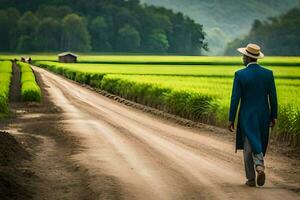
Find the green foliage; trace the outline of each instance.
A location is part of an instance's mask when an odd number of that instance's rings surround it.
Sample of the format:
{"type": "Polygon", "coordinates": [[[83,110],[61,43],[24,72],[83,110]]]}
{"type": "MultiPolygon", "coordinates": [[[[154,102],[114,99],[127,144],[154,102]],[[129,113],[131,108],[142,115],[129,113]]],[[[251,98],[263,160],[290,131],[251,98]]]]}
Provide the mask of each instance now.
{"type": "Polygon", "coordinates": [[[28,101],[39,102],[41,101],[41,92],[40,88],[36,82],[36,79],[34,74],[29,64],[21,62],[18,62],[18,66],[20,67],[21,75],[21,94],[22,100],[28,102],[28,101]]]}
{"type": "Polygon", "coordinates": [[[31,72],[27,71],[29,72],[22,72],[21,81],[22,84],[26,82],[26,81],[30,81],[31,82],[35,80],[35,78],[34,74],[30,71],[31,72]]]}
{"type": "Polygon", "coordinates": [[[20,17],[20,15],[19,11],[13,8],[8,8],[5,10],[0,10],[0,45],[0,51],[7,51],[12,49],[15,48],[16,38],[17,27],[17,23],[20,17]]]}
{"type": "Polygon", "coordinates": [[[28,102],[28,101],[33,102],[40,102],[41,100],[41,92],[39,87],[35,82],[31,81],[27,81],[23,83],[22,84],[21,92],[22,96],[22,100],[28,102]]]}
{"type": "Polygon", "coordinates": [[[181,12],[195,20],[198,23],[203,24],[205,31],[207,34],[207,39],[209,46],[209,50],[206,54],[213,55],[223,55],[226,47],[226,44],[235,38],[247,34],[254,20],[257,19],[265,20],[269,17],[277,16],[296,6],[299,7],[300,1],[298,0],[253,0],[249,1],[237,0],[216,0],[212,1],[198,0],[141,0],[142,3],[152,4],[153,5],[162,6],[181,12]],[[217,30],[221,30],[221,34],[215,31],[217,30]]]}
{"type": "Polygon", "coordinates": [[[56,20],[52,18],[45,18],[41,20],[36,29],[35,46],[35,48],[40,50],[41,51],[55,51],[59,50],[60,44],[60,40],[62,33],[62,27],[60,23],[56,20]]]}
{"type": "Polygon", "coordinates": [[[52,18],[52,19],[56,20],[60,20],[64,18],[67,15],[72,13],[72,9],[70,7],[66,6],[58,6],[46,5],[44,4],[39,6],[36,12],[36,16],[40,19],[52,18]]]}
{"type": "Polygon", "coordinates": [[[27,35],[22,35],[19,39],[18,41],[16,50],[22,52],[30,51],[30,50],[34,49],[34,42],[33,38],[27,35]]]}
{"type": "Polygon", "coordinates": [[[110,42],[108,41],[109,37],[109,28],[107,23],[104,17],[101,17],[99,16],[94,19],[91,22],[89,26],[92,42],[92,46],[93,50],[98,51],[111,51],[112,49],[110,42]]]}
{"type": "Polygon", "coordinates": [[[149,37],[149,42],[148,40],[149,46],[149,51],[157,53],[161,53],[166,52],[166,51],[169,47],[169,42],[166,35],[163,30],[156,29],[155,31],[154,29],[149,37]]]}
{"type": "Polygon", "coordinates": [[[8,113],[8,108],[9,90],[11,80],[12,72],[12,63],[9,61],[3,61],[1,62],[0,63],[0,117],[8,113]]]}
{"type": "MultiPolygon", "coordinates": [[[[234,72],[241,68],[237,66],[230,67],[227,63],[234,62],[238,62],[238,58],[224,57],[223,65],[174,65],[178,62],[192,62],[200,58],[172,56],[174,57],[154,56],[125,56],[121,58],[118,56],[107,56],[105,61],[125,61],[125,64],[91,64],[85,63],[69,64],[45,61],[36,62],[37,64],[50,70],[65,76],[73,80],[99,88],[133,101],[165,111],[192,120],[225,127],[228,120],[228,114],[233,77],[234,72]],[[148,59],[160,63],[155,65],[143,64],[128,64],[128,62],[137,62],[148,59]],[[173,64],[167,65],[163,65],[159,62],[169,62],[173,59],[173,64]]],[[[290,143],[296,146],[300,145],[300,129],[299,125],[300,115],[299,105],[300,87],[300,67],[290,66],[292,61],[297,62],[297,58],[272,57],[266,59],[265,62],[280,62],[288,66],[277,66],[267,67],[275,73],[277,91],[279,102],[279,117],[277,129],[273,131],[273,135],[290,143]]],[[[215,63],[216,57],[201,57],[200,62],[215,63]]],[[[89,57],[85,59],[105,60],[105,57],[89,57]]],[[[219,64],[223,63],[219,60],[219,64]]]]}
{"type": "Polygon", "coordinates": [[[80,51],[88,51],[91,49],[90,42],[90,36],[87,27],[83,18],[76,14],[70,14],[66,16],[65,16],[63,20],[62,19],[63,35],[62,33],[63,42],[65,50],[80,51]]]}
{"type": "MultiPolygon", "coordinates": [[[[101,88],[110,92],[131,100],[169,112],[188,119],[225,127],[227,125],[230,95],[232,84],[232,78],[224,78],[220,79],[211,77],[204,77],[200,78],[196,77],[154,76],[149,75],[145,76],[137,75],[105,75],[102,81],[101,88]]],[[[299,108],[300,102],[298,98],[300,94],[300,79],[295,80],[285,79],[277,79],[277,91],[280,104],[279,113],[278,128],[272,133],[279,138],[283,138],[287,141],[295,146],[300,144],[299,118],[300,112],[299,108]]]]}
{"type": "Polygon", "coordinates": [[[83,52],[87,51],[116,52],[133,52],[151,53],[155,52],[162,53],[193,54],[200,54],[207,49],[203,27],[187,17],[179,13],[175,13],[169,9],[141,5],[138,0],[99,1],[90,1],[80,0],[63,2],[46,0],[40,1],[28,1],[20,3],[15,0],[10,1],[0,0],[0,20],[0,40],[1,44],[0,51],[21,51],[25,52],[34,51],[76,51],[83,52]],[[14,12],[6,7],[14,7],[14,12]]]}
{"type": "Polygon", "coordinates": [[[237,54],[236,48],[244,46],[250,41],[257,44],[261,45],[263,52],[267,55],[279,55],[288,56],[286,55],[295,56],[300,55],[300,30],[299,26],[300,22],[300,9],[295,8],[277,18],[270,18],[269,20],[261,22],[262,21],[257,20],[253,23],[252,28],[247,36],[243,38],[238,38],[228,44],[225,54],[229,55],[233,55],[237,54]]]}
{"type": "Polygon", "coordinates": [[[38,23],[39,22],[36,16],[31,11],[27,11],[29,12],[24,13],[20,19],[19,18],[18,24],[18,28],[21,35],[27,35],[29,36],[33,34],[33,29],[34,31],[35,27],[38,23]]]}
{"type": "MultiPolygon", "coordinates": [[[[225,61],[223,65],[219,63],[218,65],[178,65],[171,63],[164,64],[163,60],[162,62],[157,64],[128,64],[130,57],[128,59],[126,56],[125,64],[121,64],[117,63],[113,64],[82,63],[72,63],[72,64],[47,61],[40,61],[34,62],[38,65],[53,69],[60,74],[67,70],[80,72],[85,73],[117,74],[156,75],[174,75],[179,76],[208,77],[231,78],[236,70],[240,69],[240,66],[228,66],[225,61]]],[[[274,71],[275,77],[281,79],[285,78],[296,79],[300,78],[300,66],[291,66],[287,67],[283,66],[272,66],[267,68],[274,71]]],[[[209,61],[210,58],[204,58],[203,61],[204,62],[215,62],[213,58],[209,61]]],[[[176,60],[179,62],[186,62],[183,58],[176,60]]],[[[120,57],[115,55],[115,59],[120,61],[120,57]]],[[[143,57],[141,58],[147,59],[147,57],[143,57]]],[[[114,60],[113,57],[109,59],[114,60]]],[[[194,60],[189,60],[192,62],[194,60]]],[[[168,62],[171,60],[167,60],[168,62]]],[[[285,64],[289,64],[288,62],[285,64]]]]}
{"type": "Polygon", "coordinates": [[[118,36],[116,46],[117,49],[121,51],[134,51],[138,49],[140,45],[141,40],[139,32],[133,27],[128,24],[126,24],[118,30],[118,36]]]}
{"type": "Polygon", "coordinates": [[[35,50],[35,37],[34,33],[35,33],[36,26],[39,22],[36,16],[30,11],[28,11],[22,15],[18,21],[17,26],[17,35],[19,36],[17,40],[16,50],[19,51],[26,51],[35,50]]]}

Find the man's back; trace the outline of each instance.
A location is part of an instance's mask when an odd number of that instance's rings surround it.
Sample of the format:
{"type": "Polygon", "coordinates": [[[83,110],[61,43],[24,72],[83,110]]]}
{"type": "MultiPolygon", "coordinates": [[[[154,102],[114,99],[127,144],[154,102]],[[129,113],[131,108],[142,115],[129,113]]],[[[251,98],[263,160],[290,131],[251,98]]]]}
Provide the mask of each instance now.
{"type": "Polygon", "coordinates": [[[241,85],[241,105],[242,107],[246,106],[250,106],[255,110],[259,112],[266,112],[269,107],[268,104],[268,96],[270,93],[273,80],[273,75],[272,71],[262,67],[256,63],[252,63],[254,64],[251,64],[247,67],[241,70],[237,71],[236,75],[241,85]]]}
{"type": "Polygon", "coordinates": [[[234,82],[233,91],[231,101],[229,120],[233,122],[238,109],[239,101],[240,103],[238,129],[237,131],[238,135],[237,149],[243,148],[243,137],[247,136],[253,148],[253,152],[266,152],[267,144],[269,133],[269,124],[271,119],[277,117],[277,102],[275,84],[272,71],[262,67],[256,63],[250,63],[247,67],[236,72],[234,82]]]}

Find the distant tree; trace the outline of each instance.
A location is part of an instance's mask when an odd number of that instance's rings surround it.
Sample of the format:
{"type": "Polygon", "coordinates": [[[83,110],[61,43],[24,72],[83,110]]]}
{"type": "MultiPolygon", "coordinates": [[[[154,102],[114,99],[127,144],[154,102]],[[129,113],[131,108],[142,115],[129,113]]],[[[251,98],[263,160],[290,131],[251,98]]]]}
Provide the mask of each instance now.
{"type": "Polygon", "coordinates": [[[9,48],[5,50],[7,51],[10,50],[15,50],[17,45],[18,36],[18,27],[17,27],[19,19],[20,19],[20,12],[15,8],[9,8],[5,10],[7,11],[6,12],[8,17],[9,28],[5,31],[8,31],[9,36],[8,34],[9,48]]]}
{"type": "Polygon", "coordinates": [[[91,49],[90,40],[90,36],[87,27],[83,18],[76,14],[68,14],[62,21],[62,26],[63,31],[62,40],[62,49],[66,50],[75,51],[90,51],[91,49]]]}
{"type": "Polygon", "coordinates": [[[14,8],[10,7],[12,8],[7,8],[6,11],[6,13],[9,19],[9,23],[10,27],[11,28],[16,26],[18,21],[20,18],[20,12],[15,8],[14,8]]]}
{"type": "Polygon", "coordinates": [[[34,14],[30,11],[26,12],[25,12],[19,20],[17,26],[17,32],[18,36],[17,49],[19,51],[34,51],[35,49],[35,40],[34,35],[36,31],[36,27],[39,25],[39,21],[34,14]]]}
{"type": "Polygon", "coordinates": [[[71,14],[73,13],[72,9],[68,6],[59,6],[56,11],[56,15],[57,19],[61,19],[65,17],[66,15],[71,14]]]}
{"type": "Polygon", "coordinates": [[[16,34],[17,30],[17,23],[20,17],[20,15],[19,11],[14,8],[8,8],[4,10],[0,10],[0,51],[8,51],[10,50],[12,45],[14,44],[14,49],[16,45],[15,39],[16,40],[18,39],[15,37],[13,36],[16,34]]]}
{"type": "Polygon", "coordinates": [[[260,20],[256,19],[256,21],[255,19],[252,26],[252,30],[255,30],[261,27],[262,26],[262,22],[260,20]]]}
{"type": "Polygon", "coordinates": [[[9,48],[9,19],[7,15],[6,11],[2,10],[0,10],[0,42],[0,51],[7,51],[9,48]]]}
{"type": "Polygon", "coordinates": [[[233,55],[237,54],[236,49],[241,46],[245,46],[248,42],[257,43],[261,46],[263,50],[266,55],[300,55],[300,30],[299,26],[300,22],[300,9],[295,8],[280,16],[276,18],[270,18],[263,22],[255,20],[250,31],[248,35],[242,38],[238,38],[234,40],[228,44],[225,53],[227,55],[233,55]]]}
{"type": "Polygon", "coordinates": [[[37,28],[36,33],[35,42],[35,46],[36,50],[41,51],[59,51],[60,49],[60,44],[62,32],[61,30],[61,26],[58,21],[57,21],[52,18],[44,18],[40,23],[37,28]]]}
{"type": "Polygon", "coordinates": [[[185,54],[199,54],[206,49],[205,36],[202,26],[180,13],[176,13],[171,10],[161,7],[142,5],[139,0],[77,0],[73,1],[55,0],[51,1],[45,0],[37,0],[25,1],[21,3],[17,0],[0,0],[0,8],[15,7],[14,10],[6,11],[0,13],[0,33],[1,49],[6,51],[10,49],[13,51],[18,47],[19,51],[32,47],[31,51],[56,51],[55,49],[63,50],[84,51],[120,51],[153,52],[163,53],[165,52],[185,54]],[[24,14],[20,17],[19,11],[24,14]],[[62,32],[57,31],[59,26],[62,32]]]}
{"type": "Polygon", "coordinates": [[[95,51],[111,51],[111,46],[109,42],[109,30],[108,25],[105,19],[105,18],[99,16],[97,17],[91,21],[89,28],[92,40],[92,49],[95,51]]]}
{"type": "Polygon", "coordinates": [[[138,30],[140,26],[139,21],[129,9],[124,7],[119,7],[117,13],[113,15],[113,30],[112,30],[115,35],[114,39],[112,41],[112,46],[117,49],[120,50],[119,48],[118,41],[119,34],[118,33],[119,30],[124,27],[125,24],[127,24],[138,32],[140,38],[140,34],[138,30]]]}
{"type": "Polygon", "coordinates": [[[190,53],[191,43],[192,34],[191,30],[189,26],[189,22],[185,21],[184,17],[181,13],[177,13],[171,20],[172,20],[172,24],[174,25],[172,31],[169,35],[168,37],[170,42],[170,49],[169,49],[171,53],[190,53]]]}
{"type": "Polygon", "coordinates": [[[121,28],[119,29],[117,39],[117,47],[116,45],[117,50],[124,51],[135,51],[139,48],[141,40],[139,32],[133,27],[128,24],[126,24],[121,28]]]}
{"type": "Polygon", "coordinates": [[[67,15],[72,13],[72,9],[70,7],[66,6],[59,6],[45,5],[41,5],[37,10],[35,13],[38,18],[53,18],[57,20],[60,20],[67,15]]]}
{"type": "Polygon", "coordinates": [[[21,52],[26,52],[30,51],[35,50],[33,38],[27,35],[22,35],[18,40],[18,45],[16,49],[21,52]]]}
{"type": "Polygon", "coordinates": [[[140,0],[127,0],[127,5],[126,5],[129,9],[130,10],[135,12],[141,10],[140,0]]]}
{"type": "Polygon", "coordinates": [[[35,31],[37,24],[38,26],[39,21],[35,15],[30,11],[26,12],[25,12],[19,20],[18,23],[18,29],[20,34],[23,35],[29,35],[27,36],[33,35],[33,34],[35,31]]]}
{"type": "Polygon", "coordinates": [[[148,44],[150,53],[151,52],[159,53],[163,53],[167,52],[168,48],[169,48],[169,44],[167,36],[164,32],[163,30],[156,29],[152,31],[152,32],[148,38],[148,44]]]}
{"type": "Polygon", "coordinates": [[[55,6],[45,5],[41,5],[35,13],[36,15],[39,19],[42,18],[56,18],[57,11],[57,7],[55,6]]]}
{"type": "Polygon", "coordinates": [[[171,34],[172,28],[172,23],[169,16],[159,12],[152,6],[149,7],[148,6],[146,12],[139,12],[138,15],[140,24],[141,24],[138,30],[141,36],[141,48],[145,51],[150,50],[152,45],[149,43],[150,37],[153,37],[153,31],[156,30],[162,30],[167,37],[168,39],[168,35],[171,34]]]}
{"type": "Polygon", "coordinates": [[[199,55],[203,53],[202,52],[203,50],[207,51],[208,49],[208,44],[206,40],[205,42],[205,34],[203,30],[203,26],[198,24],[193,23],[193,21],[191,21],[189,25],[191,29],[191,34],[192,32],[191,38],[190,49],[187,51],[191,54],[199,55]]]}

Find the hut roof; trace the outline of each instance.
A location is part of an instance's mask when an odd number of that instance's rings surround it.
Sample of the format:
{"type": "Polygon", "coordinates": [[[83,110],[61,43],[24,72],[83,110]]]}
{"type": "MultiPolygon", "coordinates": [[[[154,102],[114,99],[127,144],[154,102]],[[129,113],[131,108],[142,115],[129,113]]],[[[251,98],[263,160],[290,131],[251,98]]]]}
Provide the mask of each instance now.
{"type": "Polygon", "coordinates": [[[79,56],[71,52],[64,52],[57,55],[60,56],[58,57],[69,55],[71,55],[75,57],[77,57],[79,56]]]}

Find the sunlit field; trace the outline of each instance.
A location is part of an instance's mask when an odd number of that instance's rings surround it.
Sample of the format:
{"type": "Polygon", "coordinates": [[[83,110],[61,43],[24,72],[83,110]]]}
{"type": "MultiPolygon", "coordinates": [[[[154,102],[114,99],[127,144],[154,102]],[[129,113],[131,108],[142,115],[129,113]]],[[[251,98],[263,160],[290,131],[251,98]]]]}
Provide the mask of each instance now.
{"type": "MultiPolygon", "coordinates": [[[[82,62],[69,64],[50,61],[34,61],[35,64],[65,76],[76,81],[90,85],[124,97],[128,99],[172,113],[191,120],[203,122],[224,127],[227,123],[230,98],[233,78],[235,71],[243,68],[240,57],[202,57],[138,56],[85,56],[81,59],[91,59],[87,62],[82,62]],[[205,62],[205,64],[183,64],[183,62],[205,62]],[[108,60],[112,64],[106,64],[100,62],[108,60]],[[157,62],[147,64],[146,61],[157,62]],[[232,65],[227,63],[236,63],[232,65]]],[[[261,62],[263,66],[273,71],[275,76],[279,101],[279,123],[273,135],[286,138],[292,143],[299,144],[300,117],[299,102],[300,90],[300,67],[296,65],[300,60],[298,57],[287,58],[279,57],[270,57],[261,62]],[[268,61],[272,64],[267,65],[268,61]]]]}
{"type": "MultiPolygon", "coordinates": [[[[232,65],[240,65],[242,61],[241,56],[177,56],[167,55],[163,56],[149,55],[108,55],[86,54],[78,54],[78,62],[87,63],[107,63],[111,64],[115,63],[120,64],[128,64],[132,63],[134,64],[138,63],[143,64],[167,64],[182,65],[186,64],[191,65],[199,65],[197,64],[206,65],[225,65],[223,64],[232,65]]],[[[300,57],[266,57],[260,61],[262,65],[283,66],[300,66],[300,57]]],[[[0,60],[5,60],[24,57],[31,57],[35,61],[57,61],[57,54],[0,54],[0,60]]]]}
{"type": "Polygon", "coordinates": [[[8,104],[9,92],[9,88],[11,80],[12,72],[12,63],[8,61],[3,61],[1,62],[0,63],[0,118],[5,114],[9,113],[8,112],[8,104]]]}

